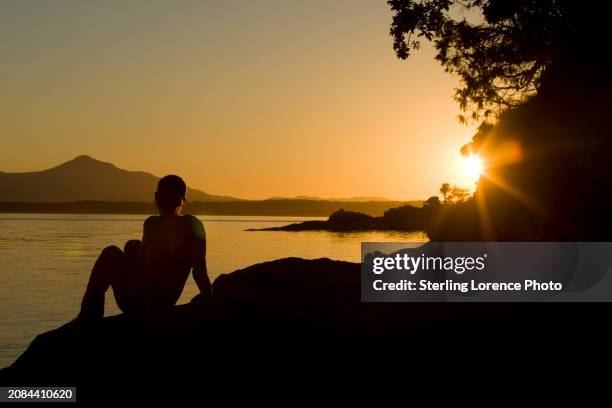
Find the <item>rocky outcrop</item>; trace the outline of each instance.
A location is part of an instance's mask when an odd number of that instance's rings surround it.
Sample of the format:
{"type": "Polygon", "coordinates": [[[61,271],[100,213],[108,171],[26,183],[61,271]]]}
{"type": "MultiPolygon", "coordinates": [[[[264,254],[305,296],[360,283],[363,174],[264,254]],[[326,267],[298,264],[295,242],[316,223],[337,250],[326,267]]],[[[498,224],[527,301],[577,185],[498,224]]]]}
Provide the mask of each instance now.
{"type": "Polygon", "coordinates": [[[409,205],[405,205],[400,207],[387,209],[382,217],[375,217],[365,214],[341,209],[331,214],[327,221],[307,221],[299,223],[295,223],[284,226],[259,229],[250,229],[247,231],[298,231],[323,230],[339,232],[352,231],[368,231],[372,230],[397,231],[425,230],[429,225],[433,216],[438,208],[422,207],[414,207],[409,205]]]}
{"type": "Polygon", "coordinates": [[[237,381],[260,381],[264,368],[277,374],[311,368],[326,374],[325,366],[351,364],[373,358],[371,352],[381,352],[395,344],[398,351],[432,346],[434,341],[463,341],[466,333],[490,336],[498,329],[512,330],[509,305],[496,305],[400,303],[361,303],[359,264],[322,259],[310,260],[288,258],[259,264],[218,277],[214,283],[215,298],[196,298],[189,304],[177,306],[165,313],[141,317],[122,315],[112,316],[96,322],[71,322],[55,330],[39,335],[13,365],[0,372],[0,384],[8,385],[77,385],[81,401],[101,398],[100,389],[122,390],[131,393],[135,382],[150,384],[162,381],[166,388],[171,382],[195,381],[202,386],[211,387],[237,381]]]}

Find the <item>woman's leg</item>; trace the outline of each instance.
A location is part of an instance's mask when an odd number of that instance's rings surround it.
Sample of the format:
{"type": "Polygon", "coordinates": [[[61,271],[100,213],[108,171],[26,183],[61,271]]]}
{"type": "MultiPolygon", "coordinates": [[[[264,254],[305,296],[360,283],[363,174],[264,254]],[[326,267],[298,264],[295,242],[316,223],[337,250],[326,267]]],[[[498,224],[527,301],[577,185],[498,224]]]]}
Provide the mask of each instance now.
{"type": "Polygon", "coordinates": [[[115,275],[111,284],[116,302],[121,311],[126,313],[142,310],[143,302],[141,294],[144,293],[144,282],[138,275],[138,266],[140,254],[140,249],[142,245],[141,240],[128,240],[124,247],[124,267],[119,275],[115,275]]]}
{"type": "Polygon", "coordinates": [[[82,300],[80,312],[77,319],[94,319],[103,318],[104,314],[104,310],[105,292],[118,275],[120,276],[125,268],[126,261],[124,253],[116,246],[110,246],[103,249],[93,267],[85,293],[82,300]]]}

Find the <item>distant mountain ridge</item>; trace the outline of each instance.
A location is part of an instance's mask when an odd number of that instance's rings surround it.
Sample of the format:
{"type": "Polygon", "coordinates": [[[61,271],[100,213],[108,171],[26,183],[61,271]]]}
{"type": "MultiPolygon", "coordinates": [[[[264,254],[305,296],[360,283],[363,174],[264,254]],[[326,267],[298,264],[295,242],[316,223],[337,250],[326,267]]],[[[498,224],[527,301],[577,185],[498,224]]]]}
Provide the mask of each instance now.
{"type": "Polygon", "coordinates": [[[378,202],[391,201],[395,201],[384,197],[361,196],[355,197],[327,197],[305,196],[298,196],[290,197],[278,196],[270,197],[269,200],[306,200],[327,201],[350,202],[361,202],[374,201],[378,202]]]}
{"type": "MultiPolygon", "coordinates": [[[[149,202],[153,201],[153,194],[156,188],[159,178],[149,173],[138,171],[130,171],[121,169],[110,163],[100,161],[86,155],[81,155],[67,162],[46,170],[31,172],[14,173],[0,172],[0,201],[64,202],[73,201],[128,201],[149,202]]],[[[199,190],[188,188],[187,197],[189,201],[236,201],[240,199],[232,197],[212,195],[199,190]]]]}

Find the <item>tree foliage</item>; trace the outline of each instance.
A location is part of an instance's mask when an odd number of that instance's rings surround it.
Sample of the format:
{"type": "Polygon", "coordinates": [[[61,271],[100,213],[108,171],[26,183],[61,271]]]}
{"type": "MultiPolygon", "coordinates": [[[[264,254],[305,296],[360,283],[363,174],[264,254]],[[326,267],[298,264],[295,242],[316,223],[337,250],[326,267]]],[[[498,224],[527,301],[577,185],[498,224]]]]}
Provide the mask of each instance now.
{"type": "MultiPolygon", "coordinates": [[[[463,188],[456,185],[451,186],[449,183],[443,183],[439,191],[443,195],[444,203],[452,205],[462,203],[469,199],[471,195],[469,189],[463,188]]],[[[437,206],[441,205],[437,197],[430,197],[426,203],[426,207],[435,206],[437,201],[437,206]]]]}
{"type": "Polygon", "coordinates": [[[443,183],[439,191],[442,195],[445,203],[448,203],[449,201],[449,196],[452,190],[452,189],[449,183],[443,183]]]}
{"type": "Polygon", "coordinates": [[[437,52],[436,58],[447,72],[457,74],[461,83],[454,96],[467,116],[461,116],[462,120],[480,120],[495,117],[507,108],[519,105],[537,92],[542,82],[543,75],[552,63],[568,51],[580,36],[584,24],[581,20],[585,6],[576,2],[557,0],[388,0],[394,15],[390,33],[394,40],[394,48],[398,57],[404,59],[420,47],[420,39],[432,41],[437,52]],[[476,16],[476,22],[466,20],[464,11],[476,16]]]}
{"type": "Polygon", "coordinates": [[[457,204],[465,202],[469,199],[471,195],[469,189],[463,188],[454,185],[450,193],[448,200],[450,204],[457,204]]]}
{"type": "Polygon", "coordinates": [[[426,208],[437,208],[441,206],[441,203],[439,197],[435,196],[431,196],[425,201],[423,207],[426,208]]]}

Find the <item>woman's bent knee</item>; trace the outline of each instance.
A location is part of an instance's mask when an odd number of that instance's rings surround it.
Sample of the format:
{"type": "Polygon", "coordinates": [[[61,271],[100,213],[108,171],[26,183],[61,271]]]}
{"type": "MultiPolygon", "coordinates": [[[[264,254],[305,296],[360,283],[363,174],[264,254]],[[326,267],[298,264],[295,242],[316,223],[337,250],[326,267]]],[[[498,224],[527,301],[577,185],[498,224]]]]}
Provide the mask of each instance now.
{"type": "Polygon", "coordinates": [[[140,240],[131,240],[127,241],[124,247],[124,252],[128,259],[132,260],[133,262],[137,261],[139,252],[142,245],[142,244],[140,240]]]}
{"type": "Polygon", "coordinates": [[[94,266],[94,270],[98,265],[98,268],[115,268],[119,263],[124,256],[124,255],[120,248],[116,246],[112,245],[104,248],[101,252],[94,266]]]}
{"type": "Polygon", "coordinates": [[[111,245],[104,248],[101,252],[100,256],[104,256],[106,257],[111,256],[115,256],[123,254],[123,253],[120,248],[115,245],[111,245]]]}

